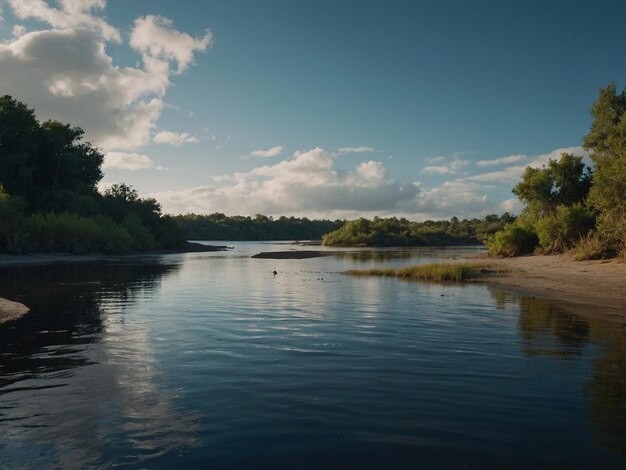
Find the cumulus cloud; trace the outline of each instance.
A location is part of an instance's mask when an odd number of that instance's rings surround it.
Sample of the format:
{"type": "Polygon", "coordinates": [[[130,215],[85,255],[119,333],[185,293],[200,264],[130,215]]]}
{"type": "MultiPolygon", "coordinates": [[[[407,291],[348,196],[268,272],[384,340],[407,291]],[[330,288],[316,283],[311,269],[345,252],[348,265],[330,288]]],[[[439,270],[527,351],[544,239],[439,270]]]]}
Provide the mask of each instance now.
{"type": "Polygon", "coordinates": [[[158,144],[167,144],[179,147],[187,143],[195,143],[199,142],[198,138],[189,134],[185,132],[179,133],[168,131],[161,131],[154,136],[153,141],[158,144]]]}
{"type": "Polygon", "coordinates": [[[122,37],[118,30],[106,22],[100,15],[107,3],[103,0],[59,0],[57,9],[42,0],[9,0],[8,4],[18,18],[36,20],[49,24],[49,28],[28,32],[19,30],[16,38],[0,45],[0,89],[35,109],[40,119],[54,118],[83,127],[89,140],[106,150],[123,150],[139,148],[149,142],[151,132],[164,107],[163,98],[170,84],[171,65],[177,74],[192,64],[194,52],[206,50],[210,43],[210,32],[198,39],[174,30],[171,21],[158,17],[144,17],[137,20],[131,34],[131,45],[143,58],[143,66],[129,67],[117,66],[105,50],[109,42],[121,43],[122,37]],[[155,32],[152,43],[147,31],[155,32]]]}
{"type": "Polygon", "coordinates": [[[511,155],[509,156],[503,157],[492,160],[481,160],[476,162],[477,166],[483,167],[488,166],[495,166],[504,164],[508,164],[520,162],[528,160],[528,156],[524,155],[511,155]]]}
{"type": "Polygon", "coordinates": [[[412,213],[425,214],[430,218],[448,218],[454,216],[463,217],[471,217],[483,215],[493,212],[494,204],[484,193],[485,188],[479,184],[456,181],[446,181],[440,186],[428,189],[424,189],[414,198],[401,202],[398,208],[404,213],[412,213]]]}
{"type": "Polygon", "coordinates": [[[114,152],[107,152],[105,156],[102,168],[107,169],[113,168],[133,171],[138,170],[151,168],[155,167],[154,163],[147,155],[136,153],[114,152]]]}
{"type": "Polygon", "coordinates": [[[292,158],[272,165],[263,165],[246,172],[223,175],[213,178],[215,185],[201,186],[181,191],[165,191],[152,194],[162,205],[167,213],[206,213],[219,212],[248,215],[259,213],[271,215],[292,215],[313,217],[348,218],[398,215],[413,219],[444,218],[454,216],[478,216],[496,211],[497,207],[484,193],[484,188],[477,183],[463,182],[446,182],[437,188],[423,189],[419,183],[399,183],[390,178],[383,163],[375,161],[361,162],[351,169],[339,169],[336,164],[337,155],[320,148],[316,148],[299,153],[292,158]]]}
{"type": "MultiPolygon", "coordinates": [[[[470,162],[456,158],[449,163],[441,165],[430,165],[423,168],[422,171],[426,173],[447,174],[455,174],[470,162]]],[[[439,160],[439,156],[434,159],[439,162],[444,160],[439,160]]]]}
{"type": "Polygon", "coordinates": [[[150,15],[136,19],[130,39],[130,46],[144,55],[144,62],[149,63],[154,60],[164,63],[177,62],[177,73],[181,73],[188,68],[193,61],[193,55],[195,51],[205,51],[212,43],[212,34],[207,30],[204,36],[195,38],[188,34],[174,29],[172,21],[161,16],[150,15]]]}
{"type": "Polygon", "coordinates": [[[508,212],[512,214],[519,214],[523,208],[523,204],[516,198],[512,198],[502,201],[499,205],[500,212],[508,212]]]}
{"type": "Polygon", "coordinates": [[[106,40],[111,40],[117,42],[121,42],[121,36],[118,30],[93,13],[105,8],[107,0],[58,0],[59,8],[52,7],[42,0],[8,0],[8,3],[16,16],[21,19],[35,19],[49,24],[56,29],[81,29],[90,30],[100,35],[106,40]]]}
{"type": "Polygon", "coordinates": [[[335,156],[320,148],[315,148],[273,165],[264,165],[247,172],[218,178],[225,185],[220,187],[204,186],[176,192],[169,191],[153,194],[162,204],[165,211],[176,213],[194,212],[199,213],[224,212],[232,214],[250,214],[261,213],[273,215],[290,214],[336,216],[370,212],[394,210],[399,202],[414,197],[420,190],[414,185],[401,185],[386,177],[386,170],[382,163],[372,161],[360,164],[352,170],[341,171],[335,168],[335,156]]]}
{"type": "Polygon", "coordinates": [[[264,158],[269,158],[281,155],[284,149],[283,146],[276,146],[266,150],[255,150],[250,152],[249,156],[253,157],[264,158]]]}

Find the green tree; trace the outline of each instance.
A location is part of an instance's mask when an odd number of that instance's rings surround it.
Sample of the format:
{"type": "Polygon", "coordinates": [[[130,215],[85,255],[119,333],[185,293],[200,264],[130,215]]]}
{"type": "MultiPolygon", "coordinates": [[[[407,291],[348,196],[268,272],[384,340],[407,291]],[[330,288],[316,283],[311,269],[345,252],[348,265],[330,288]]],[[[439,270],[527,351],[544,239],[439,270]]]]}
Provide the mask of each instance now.
{"type": "Polygon", "coordinates": [[[100,169],[103,159],[103,154],[89,143],[82,142],[83,134],[82,129],[55,121],[48,121],[40,125],[31,109],[9,96],[2,96],[0,100],[0,181],[10,195],[20,197],[25,201],[30,212],[41,210],[80,212],[86,206],[94,208],[94,200],[98,197],[96,187],[103,175],[100,169]]]}
{"type": "Polygon", "coordinates": [[[515,186],[512,191],[520,200],[526,204],[526,212],[533,218],[537,220],[546,216],[555,215],[558,205],[571,205],[583,201],[587,195],[592,185],[592,171],[582,162],[582,158],[571,154],[563,153],[559,161],[551,159],[546,166],[539,168],[527,167],[522,177],[522,181],[515,186]]]}
{"type": "Polygon", "coordinates": [[[33,175],[33,168],[37,154],[37,149],[39,129],[39,124],[35,118],[34,111],[22,103],[15,100],[9,95],[0,97],[0,183],[10,195],[19,195],[27,193],[32,194],[34,190],[33,175]]]}
{"type": "Polygon", "coordinates": [[[626,243],[626,86],[619,95],[614,83],[605,88],[601,89],[597,101],[592,105],[591,113],[594,119],[589,133],[584,137],[583,144],[586,149],[591,151],[591,158],[595,165],[594,186],[589,193],[589,203],[599,211],[597,228],[608,247],[617,250],[624,250],[626,243]]]}

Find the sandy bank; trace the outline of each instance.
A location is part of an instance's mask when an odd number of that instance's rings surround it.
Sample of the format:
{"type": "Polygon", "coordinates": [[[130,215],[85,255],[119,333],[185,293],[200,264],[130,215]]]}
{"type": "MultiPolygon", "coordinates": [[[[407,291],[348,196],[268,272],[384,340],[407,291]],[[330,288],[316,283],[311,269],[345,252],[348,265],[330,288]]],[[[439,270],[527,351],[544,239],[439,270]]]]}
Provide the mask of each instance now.
{"type": "Polygon", "coordinates": [[[487,280],[488,284],[530,294],[559,304],[576,314],[620,321],[626,321],[626,264],[613,260],[576,261],[568,255],[543,256],[537,255],[523,257],[500,259],[484,258],[487,264],[507,270],[508,274],[492,277],[487,280]]]}
{"type": "Polygon", "coordinates": [[[251,258],[269,259],[303,259],[314,258],[333,255],[336,252],[331,251],[301,250],[294,250],[290,251],[284,251],[264,252],[253,255],[251,258]]]}
{"type": "Polygon", "coordinates": [[[29,312],[29,308],[22,304],[21,303],[8,300],[9,299],[0,298],[0,324],[4,323],[8,321],[14,320],[29,312]]]}
{"type": "Polygon", "coordinates": [[[0,267],[7,266],[35,264],[47,264],[73,262],[92,262],[131,258],[134,257],[143,257],[153,255],[175,254],[190,253],[223,251],[230,248],[226,246],[205,245],[191,242],[187,242],[179,248],[146,251],[120,255],[92,254],[84,255],[80,255],[65,253],[38,253],[14,255],[6,254],[0,254],[0,267]]]}

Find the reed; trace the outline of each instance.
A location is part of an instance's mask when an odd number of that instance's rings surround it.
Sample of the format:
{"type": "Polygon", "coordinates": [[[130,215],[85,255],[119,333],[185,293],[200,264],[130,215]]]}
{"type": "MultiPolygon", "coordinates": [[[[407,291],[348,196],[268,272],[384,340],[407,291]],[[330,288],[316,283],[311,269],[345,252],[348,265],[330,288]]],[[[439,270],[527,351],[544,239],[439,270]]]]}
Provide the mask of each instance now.
{"type": "Polygon", "coordinates": [[[375,276],[394,277],[412,280],[446,281],[458,282],[475,279],[495,274],[499,272],[486,264],[465,262],[467,263],[434,263],[408,266],[397,269],[388,268],[384,269],[350,270],[342,273],[346,275],[357,276],[375,276]]]}

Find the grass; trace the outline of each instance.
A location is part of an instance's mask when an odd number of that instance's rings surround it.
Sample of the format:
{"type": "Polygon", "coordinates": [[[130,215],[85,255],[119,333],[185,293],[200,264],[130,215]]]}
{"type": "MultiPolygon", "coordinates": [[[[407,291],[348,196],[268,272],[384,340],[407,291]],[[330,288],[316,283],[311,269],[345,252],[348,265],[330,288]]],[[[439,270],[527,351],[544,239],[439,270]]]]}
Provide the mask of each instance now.
{"type": "Polygon", "coordinates": [[[446,281],[458,282],[476,279],[495,274],[498,272],[491,267],[482,263],[468,262],[463,263],[434,263],[409,266],[397,269],[382,269],[352,270],[346,271],[342,274],[354,276],[375,276],[394,277],[411,280],[446,281]]]}

